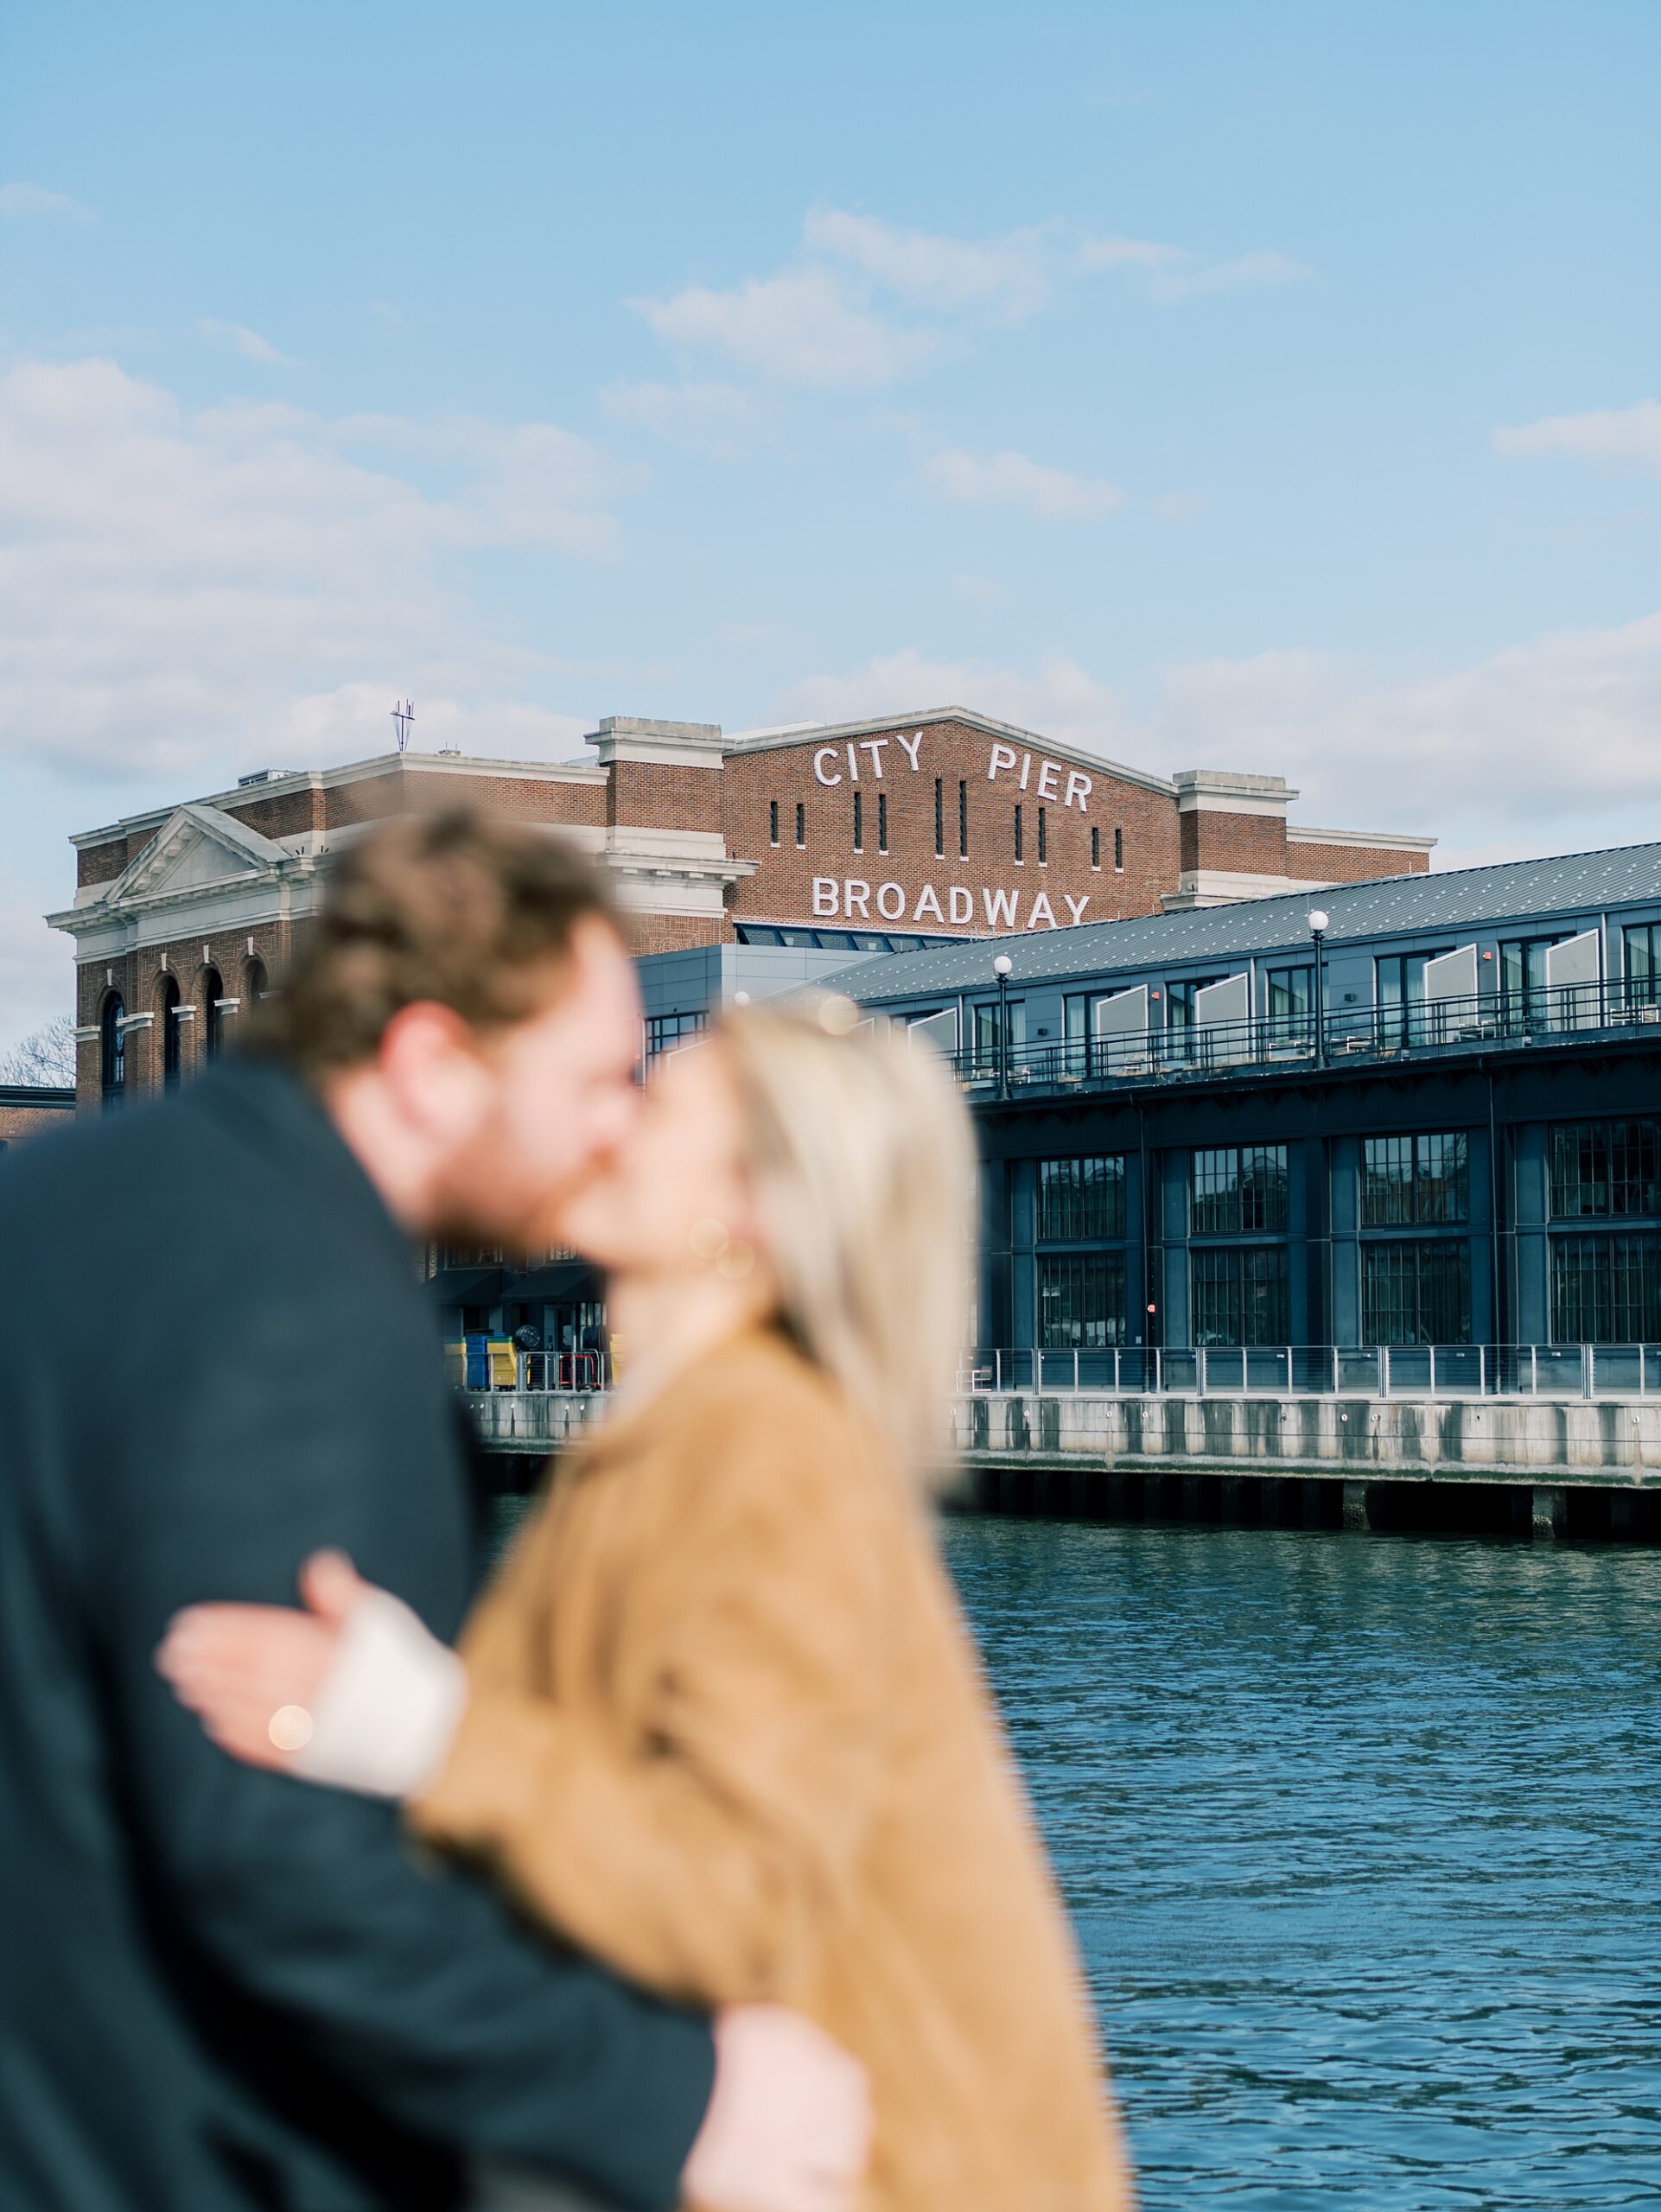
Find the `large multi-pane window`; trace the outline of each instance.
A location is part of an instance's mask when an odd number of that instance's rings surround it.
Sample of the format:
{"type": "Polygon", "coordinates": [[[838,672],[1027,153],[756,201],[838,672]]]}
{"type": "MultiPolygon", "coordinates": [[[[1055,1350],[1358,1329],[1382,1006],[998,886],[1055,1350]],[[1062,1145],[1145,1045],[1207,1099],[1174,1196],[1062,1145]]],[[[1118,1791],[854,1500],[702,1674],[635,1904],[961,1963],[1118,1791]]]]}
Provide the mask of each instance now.
{"type": "Polygon", "coordinates": [[[106,1104],[118,1103],[124,1096],[125,1077],[124,1037],[124,1004],[119,995],[111,992],[105,1001],[99,1020],[100,1086],[102,1098],[106,1104]]]}
{"type": "Polygon", "coordinates": [[[1105,1240],[1123,1237],[1125,1225],[1124,1159],[1121,1154],[1039,1161],[1037,1236],[1040,1241],[1105,1240]]]}
{"type": "Polygon", "coordinates": [[[1193,1343],[1197,1347],[1284,1344],[1290,1335],[1288,1251],[1282,1246],[1195,1248],[1191,1255],[1193,1343]]]}
{"type": "Polygon", "coordinates": [[[1378,957],[1375,965],[1377,1012],[1380,1041],[1388,1044],[1411,1043],[1422,1034],[1425,967],[1438,955],[1429,950],[1378,957]]]}
{"type": "Polygon", "coordinates": [[[1650,1344],[1661,1342],[1661,1234],[1622,1232],[1556,1236],[1552,1241],[1552,1320],[1555,1342],[1588,1344],[1650,1344]]]}
{"type": "Polygon", "coordinates": [[[707,1027],[707,1014],[702,1011],[649,1016],[646,1022],[646,1058],[649,1063],[702,1032],[707,1027]]]}
{"type": "Polygon", "coordinates": [[[1628,1005],[1655,1006],[1661,1003],[1661,924],[1649,923],[1626,926],[1624,931],[1624,975],[1628,1005]]]}
{"type": "Polygon", "coordinates": [[[1363,1247],[1364,1337],[1367,1344],[1394,1345],[1468,1343],[1471,1331],[1469,1248],[1465,1239],[1447,1238],[1432,1240],[1384,1239],[1363,1247]]]}
{"type": "Polygon", "coordinates": [[[1276,1040],[1301,1040],[1313,1035],[1314,969],[1309,964],[1270,969],[1267,973],[1266,1012],[1271,1025],[1270,1036],[1276,1040]]]}
{"type": "Polygon", "coordinates": [[[1552,1128],[1550,1161],[1550,1211],[1555,1218],[1614,1217],[1661,1214],[1661,1122],[1651,1118],[1558,1125],[1552,1128]]]}
{"type": "Polygon", "coordinates": [[[1284,1144],[1195,1150],[1192,1156],[1192,1229],[1196,1235],[1233,1234],[1284,1230],[1288,1223],[1288,1152],[1284,1144]]]}
{"type": "Polygon", "coordinates": [[[1125,1342],[1126,1266],[1122,1254],[1041,1255],[1037,1262],[1040,1343],[1044,1349],[1105,1349],[1125,1342]]]}
{"type": "Polygon", "coordinates": [[[1502,1018],[1507,1029],[1517,1033],[1544,1025],[1550,1011],[1547,994],[1546,956],[1552,946],[1563,941],[1565,931],[1529,938],[1502,941],[1499,945],[1499,982],[1502,1018]]]}
{"type": "MultiPolygon", "coordinates": [[[[982,1075],[996,1074],[999,1065],[1000,1002],[995,1001],[975,1006],[971,1010],[972,1059],[975,1071],[982,1075]]],[[[1027,1038],[1025,1002],[1021,1000],[1007,1000],[1009,1061],[1012,1071],[1023,1066],[1022,1052],[1027,1038]]]]}
{"type": "Polygon", "coordinates": [[[1467,1140],[1464,1131],[1397,1135],[1365,1139],[1361,1221],[1368,1228],[1465,1223],[1469,1214],[1467,1140]]]}

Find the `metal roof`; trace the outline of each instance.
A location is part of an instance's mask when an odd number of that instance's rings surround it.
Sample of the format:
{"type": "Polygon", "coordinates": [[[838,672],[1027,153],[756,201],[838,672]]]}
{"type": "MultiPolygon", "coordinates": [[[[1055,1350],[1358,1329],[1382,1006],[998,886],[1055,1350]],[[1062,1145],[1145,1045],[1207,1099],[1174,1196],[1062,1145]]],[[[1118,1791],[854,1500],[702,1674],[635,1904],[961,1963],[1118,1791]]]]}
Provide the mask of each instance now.
{"type": "Polygon", "coordinates": [[[966,941],[960,945],[899,954],[824,978],[824,985],[868,1002],[986,988],[995,952],[1009,955],[1012,986],[1308,947],[1308,914],[1319,906],[1330,915],[1329,953],[1345,940],[1448,931],[1513,918],[1584,914],[1633,902],[1661,900],[1661,843],[1652,842],[1592,853],[1495,864],[1469,869],[1391,877],[1207,908],[966,941]]]}

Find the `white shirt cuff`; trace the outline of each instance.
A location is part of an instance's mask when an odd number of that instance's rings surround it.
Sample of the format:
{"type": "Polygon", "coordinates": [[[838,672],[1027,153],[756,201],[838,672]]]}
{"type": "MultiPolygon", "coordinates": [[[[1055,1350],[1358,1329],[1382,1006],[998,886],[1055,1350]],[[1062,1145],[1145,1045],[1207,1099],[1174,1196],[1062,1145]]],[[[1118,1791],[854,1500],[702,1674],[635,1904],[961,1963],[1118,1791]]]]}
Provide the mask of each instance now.
{"type": "Polygon", "coordinates": [[[466,1667],[455,1651],[430,1634],[410,1606],[377,1588],[359,1602],[342,1632],[337,1655],[312,1708],[313,1734],[292,1760],[292,1770],[310,1781],[398,1800],[414,1795],[441,1771],[468,1700],[466,1667]]]}

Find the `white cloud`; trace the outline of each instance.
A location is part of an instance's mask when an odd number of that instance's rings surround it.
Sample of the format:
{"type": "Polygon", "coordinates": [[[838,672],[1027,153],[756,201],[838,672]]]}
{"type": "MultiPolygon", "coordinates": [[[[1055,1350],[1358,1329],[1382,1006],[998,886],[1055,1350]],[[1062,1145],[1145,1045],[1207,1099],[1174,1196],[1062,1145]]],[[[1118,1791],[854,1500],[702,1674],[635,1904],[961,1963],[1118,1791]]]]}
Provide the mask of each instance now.
{"type": "Polygon", "coordinates": [[[649,382],[608,386],[599,394],[603,410],[611,419],[642,429],[671,445],[725,461],[738,458],[751,447],[760,412],[752,394],[723,381],[671,384],[649,382]]]}
{"type": "Polygon", "coordinates": [[[980,457],[960,448],[947,448],[931,456],[924,464],[924,476],[944,498],[962,505],[1015,506],[1046,519],[1098,520],[1125,504],[1125,494],[1106,480],[1084,476],[1043,465],[1010,449],[980,457]]]}
{"type": "Polygon", "coordinates": [[[473,716],[481,750],[545,740],[547,718],[525,702],[549,677],[544,660],[493,639],[441,577],[456,556],[510,543],[588,559],[617,550],[619,524],[597,503],[622,481],[593,447],[552,425],[362,417],[332,420],[279,405],[188,410],[169,391],[93,359],[67,365],[27,363],[0,379],[0,738],[15,758],[192,779],[267,762],[274,748],[322,752],[328,728],[366,728],[385,743],[391,696],[412,689],[421,709],[421,742],[473,716]]]}
{"type": "Polygon", "coordinates": [[[953,704],[974,709],[1033,730],[1124,759],[1138,757],[1127,748],[1139,741],[1117,695],[1065,655],[1046,656],[1030,671],[989,661],[947,661],[909,647],[874,658],[851,671],[811,675],[790,687],[777,702],[780,721],[837,721],[953,704]]]}
{"type": "Polygon", "coordinates": [[[856,267],[879,286],[911,302],[949,311],[986,307],[1018,320],[1047,304],[1052,291],[1045,233],[1034,228],[986,240],[964,240],[898,226],[877,219],[830,208],[811,212],[805,226],[804,244],[809,251],[856,267]]]}
{"type": "Polygon", "coordinates": [[[885,385],[920,368],[935,349],[936,340],[927,333],[899,327],[869,309],[856,289],[834,270],[811,264],[786,270],[767,280],[751,280],[725,291],[690,286],[665,301],[633,302],[658,336],[679,349],[722,351],[744,367],[781,383],[825,389],[869,389],[885,385]]]}
{"type": "Polygon", "coordinates": [[[1185,263],[1194,258],[1185,249],[1168,244],[1115,237],[1085,239],[1078,251],[1081,266],[1089,270],[1125,268],[1155,270],[1185,263]]]}
{"type": "Polygon", "coordinates": [[[1314,273],[1307,265],[1280,251],[1258,250],[1212,264],[1161,271],[1154,276],[1151,288],[1155,300],[1167,303],[1210,294],[1284,287],[1307,279],[1314,273]]]}
{"type": "Polygon", "coordinates": [[[1441,839],[1433,863],[1441,868],[1624,842],[1655,835],[1661,804],[1661,612],[1622,626],[1550,633],[1454,671],[1395,674],[1356,659],[1298,650],[1268,652],[1241,660],[1195,663],[1170,671],[1153,714],[1134,716],[1111,689],[1069,657],[1056,654],[1024,667],[995,660],[947,661],[908,646],[843,671],[818,672],[789,688],[775,703],[779,720],[841,721],[958,703],[1161,774],[1196,765],[1283,775],[1301,792],[1292,818],[1320,826],[1429,833],[1441,839]]]}
{"type": "Polygon", "coordinates": [[[1566,456],[1607,467],[1637,467],[1661,472],[1661,404],[1645,398],[1627,408],[1544,418],[1527,425],[1497,429],[1493,434],[1494,448],[1501,454],[1519,458],[1566,456]]]}
{"type": "Polygon", "coordinates": [[[1257,250],[1218,260],[1208,260],[1189,249],[1166,243],[1109,237],[1085,239],[1077,251],[1079,266],[1089,271],[1130,270],[1146,276],[1149,296],[1160,305],[1172,305],[1193,297],[1237,291],[1279,288],[1305,280],[1314,273],[1307,265],[1276,250],[1257,250]]]}
{"type": "Polygon", "coordinates": [[[86,224],[96,219],[92,210],[66,194],[31,182],[14,181],[0,186],[0,220],[46,219],[73,224],[86,224]]]}
{"type": "MultiPolygon", "coordinates": [[[[0,1049],[4,1049],[35,1030],[54,1016],[73,1010],[75,985],[73,950],[69,939],[45,926],[39,899],[12,887],[0,899],[0,1049]]],[[[62,884],[73,885],[73,856],[67,846],[62,847],[62,884]]],[[[64,888],[60,903],[67,905],[73,891],[64,888]]]]}
{"type": "Polygon", "coordinates": [[[265,366],[291,366],[296,364],[258,333],[247,327],[208,318],[200,318],[196,326],[199,332],[212,341],[228,347],[245,359],[265,366]]]}
{"type": "Polygon", "coordinates": [[[1559,632],[1505,650],[1464,669],[1397,677],[1360,661],[1300,651],[1266,652],[1242,661],[1200,663],[1170,673],[1153,732],[1160,757],[1175,766],[1211,765],[1282,773],[1302,791],[1299,816],[1327,825],[1429,830],[1455,849],[1521,846],[1540,853],[1652,834],[1661,794],[1661,612],[1620,627],[1559,632]]]}

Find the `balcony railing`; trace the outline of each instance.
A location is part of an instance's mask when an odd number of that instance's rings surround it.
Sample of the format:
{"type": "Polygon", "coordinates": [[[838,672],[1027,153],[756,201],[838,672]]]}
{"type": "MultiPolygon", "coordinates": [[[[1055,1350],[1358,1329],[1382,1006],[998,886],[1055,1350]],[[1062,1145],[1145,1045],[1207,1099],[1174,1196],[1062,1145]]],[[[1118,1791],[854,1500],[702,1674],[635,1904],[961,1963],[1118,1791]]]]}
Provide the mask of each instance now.
{"type": "MultiPolygon", "coordinates": [[[[1066,1092],[1088,1087],[1166,1082],[1312,1066],[1318,1058],[1314,1014],[1301,1013],[1031,1043],[977,1046],[952,1056],[964,1087],[976,1096],[1066,1092]]],[[[1365,1007],[1340,1006],[1328,1011],[1322,1025],[1326,1062],[1340,1067],[1523,1043],[1555,1044],[1584,1039],[1596,1033],[1637,1036],[1652,1031],[1661,1045],[1661,1007],[1652,979],[1640,982],[1588,982],[1365,1007]]]]}
{"type": "Polygon", "coordinates": [[[1336,1346],[991,1348],[964,1354],[959,1376],[960,1393],[1091,1393],[1103,1395],[1216,1395],[1587,1398],[1661,1395],[1661,1344],[1574,1344],[1336,1346]]]}

